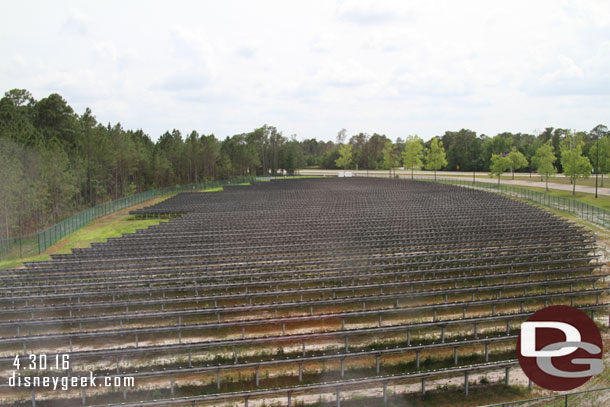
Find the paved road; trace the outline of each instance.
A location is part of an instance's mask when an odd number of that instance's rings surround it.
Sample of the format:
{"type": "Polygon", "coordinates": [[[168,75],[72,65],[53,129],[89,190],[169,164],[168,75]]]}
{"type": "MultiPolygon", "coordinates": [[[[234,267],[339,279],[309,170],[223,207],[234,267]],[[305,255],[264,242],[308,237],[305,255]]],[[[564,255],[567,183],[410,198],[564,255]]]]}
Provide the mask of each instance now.
{"type": "MultiPolygon", "coordinates": [[[[506,185],[525,186],[542,188],[546,187],[544,182],[519,180],[502,180],[501,183],[506,185]]],[[[309,170],[303,169],[298,172],[302,175],[337,175],[341,170],[309,170]]],[[[497,183],[497,178],[489,178],[488,173],[480,172],[475,173],[476,182],[497,183]]],[[[549,189],[572,191],[572,186],[573,185],[548,182],[549,189]]],[[[462,176],[456,177],[454,172],[438,171],[437,177],[452,179],[463,180],[468,178],[462,176]]],[[[585,186],[579,186],[577,182],[576,190],[578,192],[595,194],[595,187],[585,186]]],[[[388,171],[369,171],[367,176],[384,177],[388,176],[388,171]]],[[[414,176],[419,177],[433,178],[433,173],[426,171],[415,171],[414,176]]],[[[411,171],[397,170],[396,174],[402,178],[411,176],[411,171]]],[[[598,188],[598,195],[610,196],[610,188],[598,188]]],[[[365,176],[367,171],[350,171],[355,175],[365,176]]]]}

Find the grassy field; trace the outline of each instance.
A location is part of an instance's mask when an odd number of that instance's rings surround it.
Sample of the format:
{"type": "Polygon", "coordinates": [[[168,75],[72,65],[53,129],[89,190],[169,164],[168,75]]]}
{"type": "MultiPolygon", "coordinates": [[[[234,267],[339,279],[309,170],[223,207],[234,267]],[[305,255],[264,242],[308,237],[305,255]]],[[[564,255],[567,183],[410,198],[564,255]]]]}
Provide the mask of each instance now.
{"type": "Polygon", "coordinates": [[[324,178],[324,176],[318,175],[293,175],[291,176],[277,176],[274,178],[281,179],[293,179],[312,178],[324,178]]]}
{"type": "MultiPolygon", "coordinates": [[[[168,196],[159,198],[128,208],[93,221],[84,227],[67,236],[49,248],[42,254],[17,259],[3,260],[0,261],[0,269],[20,268],[24,262],[49,260],[51,254],[63,254],[70,253],[70,249],[75,248],[89,247],[90,243],[97,242],[102,242],[109,238],[115,237],[119,237],[123,234],[135,232],[138,229],[144,229],[152,225],[155,225],[168,219],[137,219],[133,216],[129,215],[129,211],[143,207],[149,206],[167,199],[172,196],[168,196]]],[[[203,192],[218,192],[223,191],[223,187],[217,187],[200,191],[203,192]]],[[[251,185],[249,182],[234,185],[251,185]]]]}
{"type": "Polygon", "coordinates": [[[135,219],[134,215],[129,215],[129,211],[154,204],[163,201],[169,197],[162,197],[131,207],[95,220],[82,228],[67,236],[49,248],[43,254],[25,258],[1,261],[0,264],[0,269],[5,269],[21,267],[24,262],[49,260],[51,254],[63,254],[70,253],[71,248],[78,248],[89,247],[90,243],[106,241],[108,238],[119,237],[123,234],[135,232],[138,229],[143,229],[167,220],[168,219],[135,219]]]}
{"type": "MultiPolygon", "coordinates": [[[[224,189],[221,185],[220,187],[211,188],[198,191],[199,192],[217,192],[224,191],[224,189]]],[[[252,184],[249,182],[243,182],[245,183],[234,184],[230,186],[247,186],[252,184]]]]}
{"type": "MultiPolygon", "coordinates": [[[[555,190],[549,190],[548,195],[556,196],[573,199],[587,204],[605,209],[610,210],[610,197],[608,196],[598,195],[598,198],[596,199],[593,194],[581,192],[577,192],[572,196],[571,191],[555,190]]],[[[545,188],[518,186],[521,188],[535,191],[540,192],[545,192],[545,188]]]]}
{"type": "MultiPolygon", "coordinates": [[[[323,176],[307,175],[294,175],[296,176],[291,176],[273,177],[276,179],[295,179],[316,178],[324,178],[323,176]]],[[[212,188],[199,191],[201,192],[219,192],[224,190],[223,187],[212,188]]],[[[249,182],[243,182],[245,183],[233,184],[230,186],[247,186],[252,184],[249,182]]],[[[262,178],[256,181],[259,182],[269,182],[272,180],[271,178],[267,179],[262,178]]]]}

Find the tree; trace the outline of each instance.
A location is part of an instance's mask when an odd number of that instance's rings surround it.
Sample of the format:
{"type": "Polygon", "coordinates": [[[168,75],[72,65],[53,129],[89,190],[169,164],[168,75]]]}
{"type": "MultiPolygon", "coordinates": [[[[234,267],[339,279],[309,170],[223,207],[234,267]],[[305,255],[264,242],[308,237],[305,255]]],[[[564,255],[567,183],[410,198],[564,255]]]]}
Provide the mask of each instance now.
{"type": "Polygon", "coordinates": [[[3,250],[3,242],[5,241],[8,249],[9,240],[11,237],[15,228],[16,215],[19,209],[21,203],[17,200],[17,193],[26,183],[23,177],[23,168],[18,158],[20,154],[21,150],[19,146],[11,141],[6,139],[0,138],[0,159],[2,163],[0,167],[0,250],[3,250]]]}
{"type": "MultiPolygon", "coordinates": [[[[305,161],[305,165],[310,166],[320,166],[323,161],[323,157],[326,152],[333,149],[334,145],[332,141],[325,142],[314,139],[307,139],[300,142],[305,161]]],[[[332,164],[334,165],[334,161],[332,164]]]]}
{"type": "Polygon", "coordinates": [[[532,159],[532,164],[537,170],[539,174],[546,176],[546,190],[548,193],[548,180],[549,176],[555,174],[557,171],[553,163],[555,162],[556,158],[553,152],[553,148],[550,140],[549,140],[537,149],[532,159]]]}
{"type": "Polygon", "coordinates": [[[282,163],[283,168],[287,171],[288,175],[293,175],[296,168],[296,162],[295,151],[293,146],[288,146],[285,150],[285,151],[283,155],[283,165],[282,163]]]}
{"type": "Polygon", "coordinates": [[[527,166],[528,162],[525,156],[514,147],[513,147],[510,153],[506,156],[510,162],[511,166],[510,167],[512,175],[512,179],[514,180],[514,171],[527,166]]]}
{"type": "Polygon", "coordinates": [[[575,195],[576,180],[580,177],[587,178],[591,175],[592,167],[588,158],[582,155],[583,142],[578,138],[569,132],[560,144],[561,156],[561,162],[563,169],[563,173],[571,178],[573,186],[572,195],[575,195]]]}
{"type": "Polygon", "coordinates": [[[491,175],[497,175],[498,179],[498,185],[500,185],[500,180],[501,176],[504,172],[510,168],[511,162],[509,158],[503,154],[492,154],[491,159],[490,171],[491,175]]]}
{"type": "Polygon", "coordinates": [[[208,136],[202,135],[200,139],[202,147],[203,169],[203,175],[206,180],[214,179],[217,175],[216,169],[221,147],[220,143],[212,133],[208,136]]]}
{"type": "Polygon", "coordinates": [[[40,131],[34,125],[33,121],[35,101],[27,90],[14,89],[5,93],[4,97],[0,100],[0,136],[13,140],[19,144],[25,146],[32,146],[37,144],[42,138],[40,131]]]}
{"type": "Polygon", "coordinates": [[[351,165],[352,159],[352,144],[343,144],[339,146],[339,158],[335,159],[335,164],[337,167],[347,169],[347,167],[351,165]]]}
{"type": "Polygon", "coordinates": [[[446,131],[441,140],[447,155],[447,166],[450,170],[471,171],[475,169],[477,159],[479,155],[480,141],[477,137],[475,132],[467,129],[462,129],[457,132],[450,131],[446,131]]]}
{"type": "Polygon", "coordinates": [[[355,164],[357,169],[369,169],[368,162],[368,140],[369,136],[365,133],[360,133],[357,135],[355,135],[350,138],[349,143],[353,146],[352,151],[353,160],[353,164],[355,164]]]}
{"type": "Polygon", "coordinates": [[[396,167],[399,161],[400,155],[396,146],[389,140],[385,144],[382,152],[383,156],[383,163],[385,168],[389,170],[390,178],[392,174],[392,170],[396,167]]]}
{"type": "Polygon", "coordinates": [[[68,156],[61,146],[58,140],[50,143],[49,148],[44,151],[42,155],[43,165],[43,180],[46,187],[45,196],[48,206],[52,211],[55,223],[59,222],[62,216],[70,207],[77,190],[74,173],[70,168],[70,162],[68,156]]]}
{"type": "Polygon", "coordinates": [[[79,120],[81,124],[82,131],[77,144],[82,154],[86,155],[86,174],[87,178],[86,185],[86,202],[90,204],[94,201],[93,198],[92,182],[91,161],[93,146],[93,130],[97,123],[95,118],[92,114],[91,110],[87,107],[84,114],[81,116],[79,120]]]}
{"type": "Polygon", "coordinates": [[[185,151],[186,159],[188,163],[188,183],[199,183],[199,174],[202,167],[202,159],[200,139],[199,135],[196,131],[192,131],[190,135],[185,139],[185,151]]]}
{"type": "Polygon", "coordinates": [[[343,144],[345,141],[347,134],[347,130],[344,128],[342,128],[338,133],[336,138],[337,142],[337,144],[343,144]]]}
{"type": "MultiPolygon", "coordinates": [[[[259,157],[253,144],[248,144],[246,140],[246,134],[242,134],[231,137],[227,137],[221,147],[221,152],[223,152],[230,158],[232,171],[230,172],[231,176],[243,176],[249,174],[254,173],[260,165],[259,157]]],[[[273,174],[275,174],[279,168],[279,151],[277,151],[277,161],[274,161],[273,168],[273,174]]]]}
{"type": "MultiPolygon", "coordinates": [[[[560,152],[561,150],[561,141],[571,134],[570,130],[558,128],[554,129],[551,137],[552,143],[554,150],[560,152]]],[[[558,159],[557,166],[558,172],[564,173],[562,161],[558,159]]]]}
{"type": "Polygon", "coordinates": [[[282,147],[286,140],[283,136],[281,132],[278,132],[276,128],[272,126],[268,126],[270,147],[269,152],[270,157],[267,159],[270,164],[272,175],[276,174],[279,167],[279,153],[282,147]]]}
{"type": "Polygon", "coordinates": [[[406,140],[405,145],[405,149],[402,155],[403,159],[403,166],[406,168],[410,168],[412,173],[412,179],[414,178],[413,171],[415,166],[422,167],[423,149],[422,140],[416,135],[409,135],[406,140]]]}
{"type": "Polygon", "coordinates": [[[368,164],[367,169],[372,169],[374,170],[379,168],[382,166],[383,158],[383,150],[387,141],[390,141],[385,135],[381,135],[376,133],[372,133],[374,134],[369,138],[366,149],[367,159],[368,164]]]}
{"type": "Polygon", "coordinates": [[[430,147],[425,149],[425,169],[434,171],[434,178],[436,182],[436,171],[440,169],[447,164],[446,154],[444,150],[442,141],[439,141],[437,136],[430,141],[430,147]]]}
{"type": "Polygon", "coordinates": [[[11,102],[15,107],[25,106],[27,101],[28,107],[36,103],[31,93],[25,89],[13,89],[5,93],[5,98],[11,102]]]}
{"type": "Polygon", "coordinates": [[[129,138],[119,122],[116,125],[108,129],[110,139],[113,146],[115,146],[115,151],[111,158],[112,171],[114,175],[114,198],[115,200],[127,193],[130,180],[134,173],[136,168],[135,147],[133,140],[129,138]]]}
{"type": "Polygon", "coordinates": [[[532,134],[519,133],[515,135],[514,142],[516,149],[524,155],[529,164],[528,169],[530,173],[530,178],[533,170],[531,160],[535,153],[542,143],[537,142],[536,136],[532,134]]]}
{"type": "Polygon", "coordinates": [[[301,168],[305,163],[304,155],[302,150],[301,143],[297,140],[295,135],[292,135],[289,141],[285,144],[281,154],[282,159],[281,162],[282,167],[286,170],[289,175],[293,175],[296,169],[301,168]]]}
{"type": "Polygon", "coordinates": [[[54,93],[45,98],[41,99],[34,107],[34,125],[39,128],[48,143],[54,139],[61,141],[65,150],[72,151],[76,145],[76,139],[80,133],[77,121],[78,117],[67,103],[59,94],[54,93]]]}
{"type": "Polygon", "coordinates": [[[590,131],[590,135],[592,140],[592,144],[588,155],[597,173],[601,173],[601,187],[604,187],[603,174],[610,172],[610,138],[608,135],[608,128],[604,125],[600,124],[590,131]]]}
{"type": "Polygon", "coordinates": [[[606,136],[601,138],[593,143],[589,151],[589,157],[592,164],[599,174],[601,174],[601,187],[605,186],[604,185],[604,180],[603,176],[610,172],[610,137],[606,136]],[[599,164],[597,161],[599,156],[599,164]],[[599,149],[599,155],[598,152],[598,147],[599,149]]]}

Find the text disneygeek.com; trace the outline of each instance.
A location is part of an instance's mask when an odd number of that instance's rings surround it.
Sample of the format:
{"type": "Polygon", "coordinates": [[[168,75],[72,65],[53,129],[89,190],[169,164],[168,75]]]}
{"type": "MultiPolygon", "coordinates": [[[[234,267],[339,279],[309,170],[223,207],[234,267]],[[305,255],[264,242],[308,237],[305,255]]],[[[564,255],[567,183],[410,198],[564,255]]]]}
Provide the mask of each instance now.
{"type": "Polygon", "coordinates": [[[134,377],[128,376],[95,376],[90,371],[88,376],[71,376],[69,371],[70,367],[69,355],[65,354],[48,357],[44,354],[32,354],[27,356],[19,355],[15,356],[13,363],[14,369],[8,380],[9,387],[28,388],[46,388],[56,390],[66,390],[77,387],[133,387],[135,383],[134,377]],[[68,376],[39,376],[33,374],[42,372],[65,372],[68,376]]]}

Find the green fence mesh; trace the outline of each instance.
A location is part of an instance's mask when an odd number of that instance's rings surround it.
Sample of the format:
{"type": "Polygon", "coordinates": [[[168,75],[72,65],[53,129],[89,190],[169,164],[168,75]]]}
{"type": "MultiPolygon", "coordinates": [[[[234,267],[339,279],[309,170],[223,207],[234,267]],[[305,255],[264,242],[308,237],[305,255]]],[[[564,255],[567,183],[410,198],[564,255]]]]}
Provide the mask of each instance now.
{"type": "Polygon", "coordinates": [[[255,177],[242,177],[229,180],[214,181],[156,189],[147,191],[97,205],[64,220],[36,234],[15,237],[8,239],[0,239],[0,259],[17,259],[40,254],[66,236],[94,220],[107,215],[162,196],[172,195],[183,192],[196,191],[255,181],[255,177]]]}

